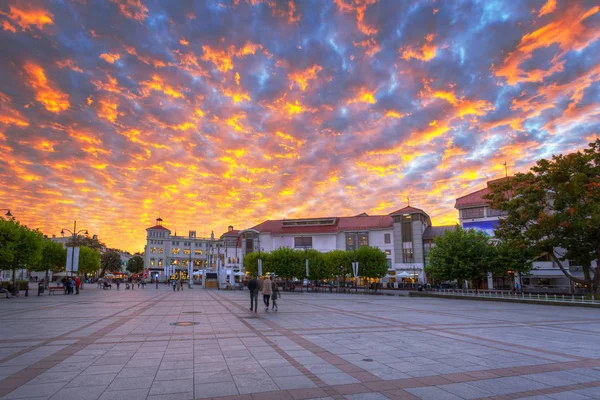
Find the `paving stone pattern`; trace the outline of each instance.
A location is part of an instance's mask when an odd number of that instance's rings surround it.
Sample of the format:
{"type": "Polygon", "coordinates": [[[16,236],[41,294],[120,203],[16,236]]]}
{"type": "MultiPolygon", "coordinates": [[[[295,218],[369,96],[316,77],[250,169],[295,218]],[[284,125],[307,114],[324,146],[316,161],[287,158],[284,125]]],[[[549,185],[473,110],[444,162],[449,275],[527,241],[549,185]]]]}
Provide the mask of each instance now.
{"type": "Polygon", "coordinates": [[[105,291],[88,284],[80,296],[36,296],[0,300],[0,399],[105,400],[229,399],[262,400],[344,399],[359,400],[400,399],[450,400],[461,399],[502,399],[559,400],[600,399],[600,309],[453,300],[326,293],[282,293],[278,311],[250,313],[248,292],[193,289],[175,292],[163,285],[158,289],[148,285],[145,289],[105,291]],[[177,321],[197,323],[176,326],[177,321]]]}

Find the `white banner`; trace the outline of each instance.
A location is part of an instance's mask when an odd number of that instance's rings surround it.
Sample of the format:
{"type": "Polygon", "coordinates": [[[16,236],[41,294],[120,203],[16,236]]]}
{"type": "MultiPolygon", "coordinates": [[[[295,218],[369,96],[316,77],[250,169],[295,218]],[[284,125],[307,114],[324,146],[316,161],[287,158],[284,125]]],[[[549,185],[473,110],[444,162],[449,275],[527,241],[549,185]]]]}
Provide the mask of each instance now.
{"type": "Polygon", "coordinates": [[[78,268],[80,249],[79,247],[75,247],[75,252],[73,256],[73,247],[68,247],[67,250],[66,271],[67,273],[72,272],[78,272],[78,268]]]}
{"type": "Polygon", "coordinates": [[[352,264],[353,274],[355,278],[358,276],[358,271],[359,263],[357,262],[352,262],[352,264]]]}
{"type": "Polygon", "coordinates": [[[309,262],[307,258],[305,261],[306,266],[305,264],[306,272],[306,278],[308,278],[309,274],[309,262]]]}
{"type": "Polygon", "coordinates": [[[262,259],[258,259],[258,275],[260,278],[263,274],[262,269],[262,259]]]}

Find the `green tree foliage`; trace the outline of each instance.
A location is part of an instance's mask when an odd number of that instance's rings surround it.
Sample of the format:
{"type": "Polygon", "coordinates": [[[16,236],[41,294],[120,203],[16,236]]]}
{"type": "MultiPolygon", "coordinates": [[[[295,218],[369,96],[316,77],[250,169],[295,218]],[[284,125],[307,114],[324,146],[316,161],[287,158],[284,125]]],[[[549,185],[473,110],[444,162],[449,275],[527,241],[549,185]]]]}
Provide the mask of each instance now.
{"type": "MultiPolygon", "coordinates": [[[[314,281],[325,279],[331,277],[330,272],[327,267],[324,254],[315,249],[311,249],[307,252],[301,251],[304,255],[305,260],[308,254],[309,268],[309,274],[308,279],[314,281]]],[[[302,276],[306,275],[305,271],[302,276]]]]}
{"type": "Polygon", "coordinates": [[[461,283],[466,280],[477,280],[483,278],[492,268],[496,251],[494,246],[490,242],[490,237],[483,232],[470,229],[466,230],[457,225],[456,229],[447,231],[441,236],[434,239],[435,246],[431,249],[429,257],[429,264],[425,270],[432,278],[444,281],[456,280],[461,283]]]}
{"type": "Polygon", "coordinates": [[[101,255],[100,265],[101,269],[100,276],[104,276],[107,273],[112,273],[120,271],[121,267],[120,256],[117,252],[107,251],[101,255]]]}
{"type": "Polygon", "coordinates": [[[251,253],[247,253],[244,257],[243,262],[246,272],[249,276],[257,276],[258,274],[258,252],[249,252],[251,253]]]}
{"type": "Polygon", "coordinates": [[[382,277],[386,274],[388,267],[387,268],[386,256],[384,252],[377,247],[363,246],[356,251],[356,259],[359,264],[359,276],[371,278],[378,278],[382,277]]]}
{"type": "Polygon", "coordinates": [[[600,270],[597,262],[600,258],[600,138],[583,150],[565,155],[553,155],[551,160],[542,159],[526,174],[521,173],[492,185],[492,193],[487,197],[491,202],[492,207],[507,212],[507,216],[501,220],[495,232],[496,236],[504,240],[516,240],[535,250],[537,254],[548,253],[564,274],[573,282],[586,285],[592,294],[598,292],[600,285],[600,270]],[[578,278],[571,275],[568,266],[563,265],[564,260],[570,260],[583,268],[583,278],[578,278]]]}
{"type": "Polygon", "coordinates": [[[491,263],[490,271],[495,275],[506,276],[512,273],[520,274],[522,275],[527,273],[531,270],[533,258],[537,255],[535,253],[525,242],[514,240],[501,240],[494,243],[495,254],[491,263]]]}
{"type": "Polygon", "coordinates": [[[80,247],[79,262],[79,272],[86,274],[92,274],[100,269],[100,261],[101,257],[99,252],[93,249],[86,246],[80,247]]]}
{"type": "Polygon", "coordinates": [[[304,251],[300,251],[285,247],[282,247],[269,253],[268,270],[263,267],[263,272],[272,272],[279,276],[288,279],[295,278],[302,279],[305,275],[305,256],[304,251]]]}
{"type": "Polygon", "coordinates": [[[48,275],[49,271],[56,273],[64,269],[66,265],[67,250],[59,243],[47,239],[43,241],[42,257],[40,261],[37,265],[29,267],[30,271],[46,271],[46,281],[48,281],[48,275]]]}
{"type": "Polygon", "coordinates": [[[353,253],[348,251],[340,250],[336,250],[324,253],[324,261],[326,266],[327,272],[328,277],[342,277],[345,281],[346,276],[351,276],[352,274],[351,264],[353,260],[353,253]]]}
{"type": "Polygon", "coordinates": [[[141,273],[144,269],[144,258],[138,255],[135,255],[128,260],[126,269],[131,273],[136,274],[141,273]]]}
{"type": "Polygon", "coordinates": [[[12,270],[13,274],[13,282],[16,282],[16,270],[21,268],[26,269],[36,268],[39,264],[42,258],[42,253],[44,246],[44,241],[43,234],[38,230],[33,230],[13,219],[8,220],[0,219],[0,256],[3,256],[0,260],[0,269],[8,270],[12,270]]]}

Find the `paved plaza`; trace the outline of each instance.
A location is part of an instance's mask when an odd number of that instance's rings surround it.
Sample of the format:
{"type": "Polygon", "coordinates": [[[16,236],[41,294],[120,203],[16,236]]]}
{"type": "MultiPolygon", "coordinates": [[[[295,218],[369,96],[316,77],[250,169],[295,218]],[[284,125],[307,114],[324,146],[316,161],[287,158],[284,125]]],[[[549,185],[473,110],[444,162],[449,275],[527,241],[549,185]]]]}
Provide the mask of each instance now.
{"type": "Polygon", "coordinates": [[[163,285],[136,290],[102,290],[88,284],[81,296],[34,296],[0,301],[0,399],[112,400],[229,398],[234,399],[424,399],[428,400],[489,399],[600,399],[600,309],[440,299],[320,293],[282,293],[278,312],[249,312],[248,292],[193,289],[175,293],[163,285]]]}

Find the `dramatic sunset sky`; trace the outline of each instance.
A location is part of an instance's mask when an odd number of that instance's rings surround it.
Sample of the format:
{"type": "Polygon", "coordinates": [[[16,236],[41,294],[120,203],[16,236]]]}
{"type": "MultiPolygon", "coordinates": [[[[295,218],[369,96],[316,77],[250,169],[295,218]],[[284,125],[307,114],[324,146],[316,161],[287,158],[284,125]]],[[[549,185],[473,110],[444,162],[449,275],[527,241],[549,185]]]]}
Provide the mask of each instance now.
{"type": "Polygon", "coordinates": [[[267,219],[388,213],[404,206],[409,195],[411,205],[425,209],[437,225],[457,222],[454,198],[484,187],[486,181],[504,176],[504,160],[510,172],[525,171],[538,159],[583,148],[598,136],[600,125],[600,6],[597,0],[436,0],[218,0],[194,1],[124,0],[9,0],[0,2],[0,208],[9,208],[18,220],[51,236],[71,226],[74,219],[110,246],[132,251],[143,251],[145,231],[161,215],[166,226],[182,234],[193,228],[201,236],[223,233],[231,223],[236,229],[248,228],[267,219]]]}

